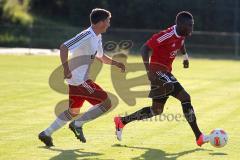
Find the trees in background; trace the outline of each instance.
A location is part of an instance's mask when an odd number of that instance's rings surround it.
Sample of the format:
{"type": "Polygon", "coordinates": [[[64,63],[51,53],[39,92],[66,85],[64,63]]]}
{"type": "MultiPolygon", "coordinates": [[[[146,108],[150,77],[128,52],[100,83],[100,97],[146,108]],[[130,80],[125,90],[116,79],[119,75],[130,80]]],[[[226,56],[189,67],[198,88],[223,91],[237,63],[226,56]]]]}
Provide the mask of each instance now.
{"type": "Polygon", "coordinates": [[[155,29],[164,28],[174,23],[175,15],[182,10],[188,10],[193,14],[196,22],[195,27],[196,30],[214,31],[226,31],[231,32],[236,28],[240,29],[235,25],[239,26],[240,21],[234,17],[239,14],[239,3],[235,3],[239,0],[233,0],[229,1],[223,0],[203,0],[199,1],[185,0],[142,0],[123,0],[119,1],[109,0],[3,0],[0,6],[0,12],[2,19],[15,23],[28,24],[34,21],[28,10],[30,9],[31,14],[45,18],[51,21],[62,21],[67,23],[70,25],[81,26],[85,26],[89,25],[89,18],[88,16],[91,10],[96,7],[101,7],[110,10],[112,13],[113,18],[111,23],[114,28],[144,28],[155,29]]]}
{"type": "Polygon", "coordinates": [[[1,21],[4,21],[12,23],[18,23],[22,25],[29,25],[33,23],[33,19],[32,15],[29,12],[29,8],[30,0],[4,0],[0,2],[0,7],[1,13],[0,11],[1,17],[1,21]]]}

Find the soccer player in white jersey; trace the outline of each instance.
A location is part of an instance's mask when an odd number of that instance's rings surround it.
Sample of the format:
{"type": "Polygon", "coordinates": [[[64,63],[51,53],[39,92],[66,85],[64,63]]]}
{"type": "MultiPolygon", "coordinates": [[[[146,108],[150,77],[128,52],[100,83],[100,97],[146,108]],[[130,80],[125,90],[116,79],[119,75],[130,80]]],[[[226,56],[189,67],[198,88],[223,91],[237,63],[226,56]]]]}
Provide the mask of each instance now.
{"type": "Polygon", "coordinates": [[[121,69],[123,73],[125,70],[125,66],[123,63],[115,61],[103,53],[101,32],[102,33],[106,32],[110,24],[111,13],[104,9],[97,8],[92,10],[90,14],[90,18],[91,26],[87,29],[76,35],[76,36],[62,44],[60,47],[60,56],[63,68],[64,68],[64,76],[69,86],[69,108],[60,114],[54,122],[46,129],[40,133],[38,137],[45,145],[49,147],[53,146],[53,143],[51,135],[57,130],[65,125],[67,122],[72,121],[69,125],[70,129],[81,142],[85,143],[86,141],[84,136],[82,127],[84,123],[88,122],[99,117],[108,111],[111,107],[111,102],[106,92],[97,84],[91,80],[88,76],[89,69],[95,57],[103,63],[113,65],[121,69]],[[90,109],[77,119],[73,121],[73,118],[77,116],[84,101],[87,101],[93,105],[90,109]],[[68,54],[69,50],[71,54],[71,58],[68,62],[68,54]]]}

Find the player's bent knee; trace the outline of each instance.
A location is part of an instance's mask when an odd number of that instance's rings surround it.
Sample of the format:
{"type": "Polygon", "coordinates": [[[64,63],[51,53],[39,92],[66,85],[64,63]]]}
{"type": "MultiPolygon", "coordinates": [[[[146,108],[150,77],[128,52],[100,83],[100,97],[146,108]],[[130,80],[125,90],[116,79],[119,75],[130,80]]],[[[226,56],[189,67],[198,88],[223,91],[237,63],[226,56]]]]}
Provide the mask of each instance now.
{"type": "Polygon", "coordinates": [[[80,109],[78,108],[71,108],[69,109],[69,113],[70,113],[72,117],[74,117],[78,116],[80,109]]]}
{"type": "Polygon", "coordinates": [[[152,110],[154,114],[154,115],[158,115],[162,114],[163,110],[162,108],[152,108],[152,110]]]}
{"type": "Polygon", "coordinates": [[[162,114],[164,106],[164,104],[158,103],[153,103],[152,107],[151,108],[154,114],[157,115],[162,114]]]}

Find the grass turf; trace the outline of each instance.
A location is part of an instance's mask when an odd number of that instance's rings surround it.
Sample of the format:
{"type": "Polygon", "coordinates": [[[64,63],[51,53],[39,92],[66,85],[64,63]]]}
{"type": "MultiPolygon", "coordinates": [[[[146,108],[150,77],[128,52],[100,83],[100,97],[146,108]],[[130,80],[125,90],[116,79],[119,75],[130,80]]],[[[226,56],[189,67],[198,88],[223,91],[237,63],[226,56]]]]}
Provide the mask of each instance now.
{"type": "MultiPolygon", "coordinates": [[[[119,98],[119,102],[116,109],[104,116],[85,125],[84,129],[87,140],[87,144],[83,144],[77,141],[67,126],[55,133],[53,136],[56,147],[49,149],[44,148],[42,143],[37,138],[38,133],[48,126],[55,118],[54,110],[57,103],[62,100],[67,99],[67,95],[58,93],[50,88],[48,83],[49,77],[52,72],[60,63],[59,58],[52,56],[16,56],[0,55],[0,69],[1,73],[0,78],[0,104],[1,108],[0,117],[0,160],[10,159],[19,160],[33,159],[38,160],[57,160],[94,159],[103,160],[112,159],[125,160],[130,159],[134,160],[141,159],[157,160],[167,159],[171,160],[208,159],[214,160],[225,159],[230,160],[239,159],[240,141],[240,136],[238,135],[240,118],[240,110],[239,106],[240,102],[240,62],[231,60],[192,59],[190,62],[190,68],[186,70],[182,68],[180,59],[175,60],[173,73],[191,95],[193,104],[197,115],[198,123],[203,132],[209,133],[213,128],[222,128],[227,131],[229,138],[228,144],[223,148],[217,149],[207,144],[200,148],[196,146],[193,134],[187,123],[182,117],[178,120],[172,120],[173,115],[182,115],[181,105],[177,100],[170,98],[166,105],[164,113],[170,118],[163,117],[157,120],[134,122],[126,126],[123,135],[123,141],[119,143],[116,139],[114,134],[113,115],[131,113],[143,107],[151,104],[150,99],[144,98],[137,98],[136,105],[130,106],[119,98]]],[[[96,80],[105,90],[117,95],[112,83],[110,73],[111,70],[109,66],[105,65],[96,80]]],[[[132,78],[137,76],[144,75],[144,71],[128,73],[128,78],[132,78]]],[[[130,56],[128,60],[129,63],[137,62],[141,63],[140,57],[130,56]]],[[[84,111],[90,105],[86,103],[83,108],[84,111]]],[[[146,90],[147,86],[139,87],[146,90]]],[[[138,86],[134,88],[138,91],[138,86]]]]}

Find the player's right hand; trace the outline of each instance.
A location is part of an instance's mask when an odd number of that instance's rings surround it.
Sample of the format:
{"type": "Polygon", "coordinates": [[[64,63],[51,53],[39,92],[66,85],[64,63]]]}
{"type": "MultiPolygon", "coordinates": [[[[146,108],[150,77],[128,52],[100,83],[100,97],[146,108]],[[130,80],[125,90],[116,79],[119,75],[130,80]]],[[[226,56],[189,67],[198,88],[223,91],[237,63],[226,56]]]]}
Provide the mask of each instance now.
{"type": "Polygon", "coordinates": [[[189,60],[183,60],[183,67],[185,68],[189,68],[189,60]]]}
{"type": "Polygon", "coordinates": [[[64,79],[70,79],[72,76],[72,74],[70,70],[68,69],[64,69],[64,79]]]}

